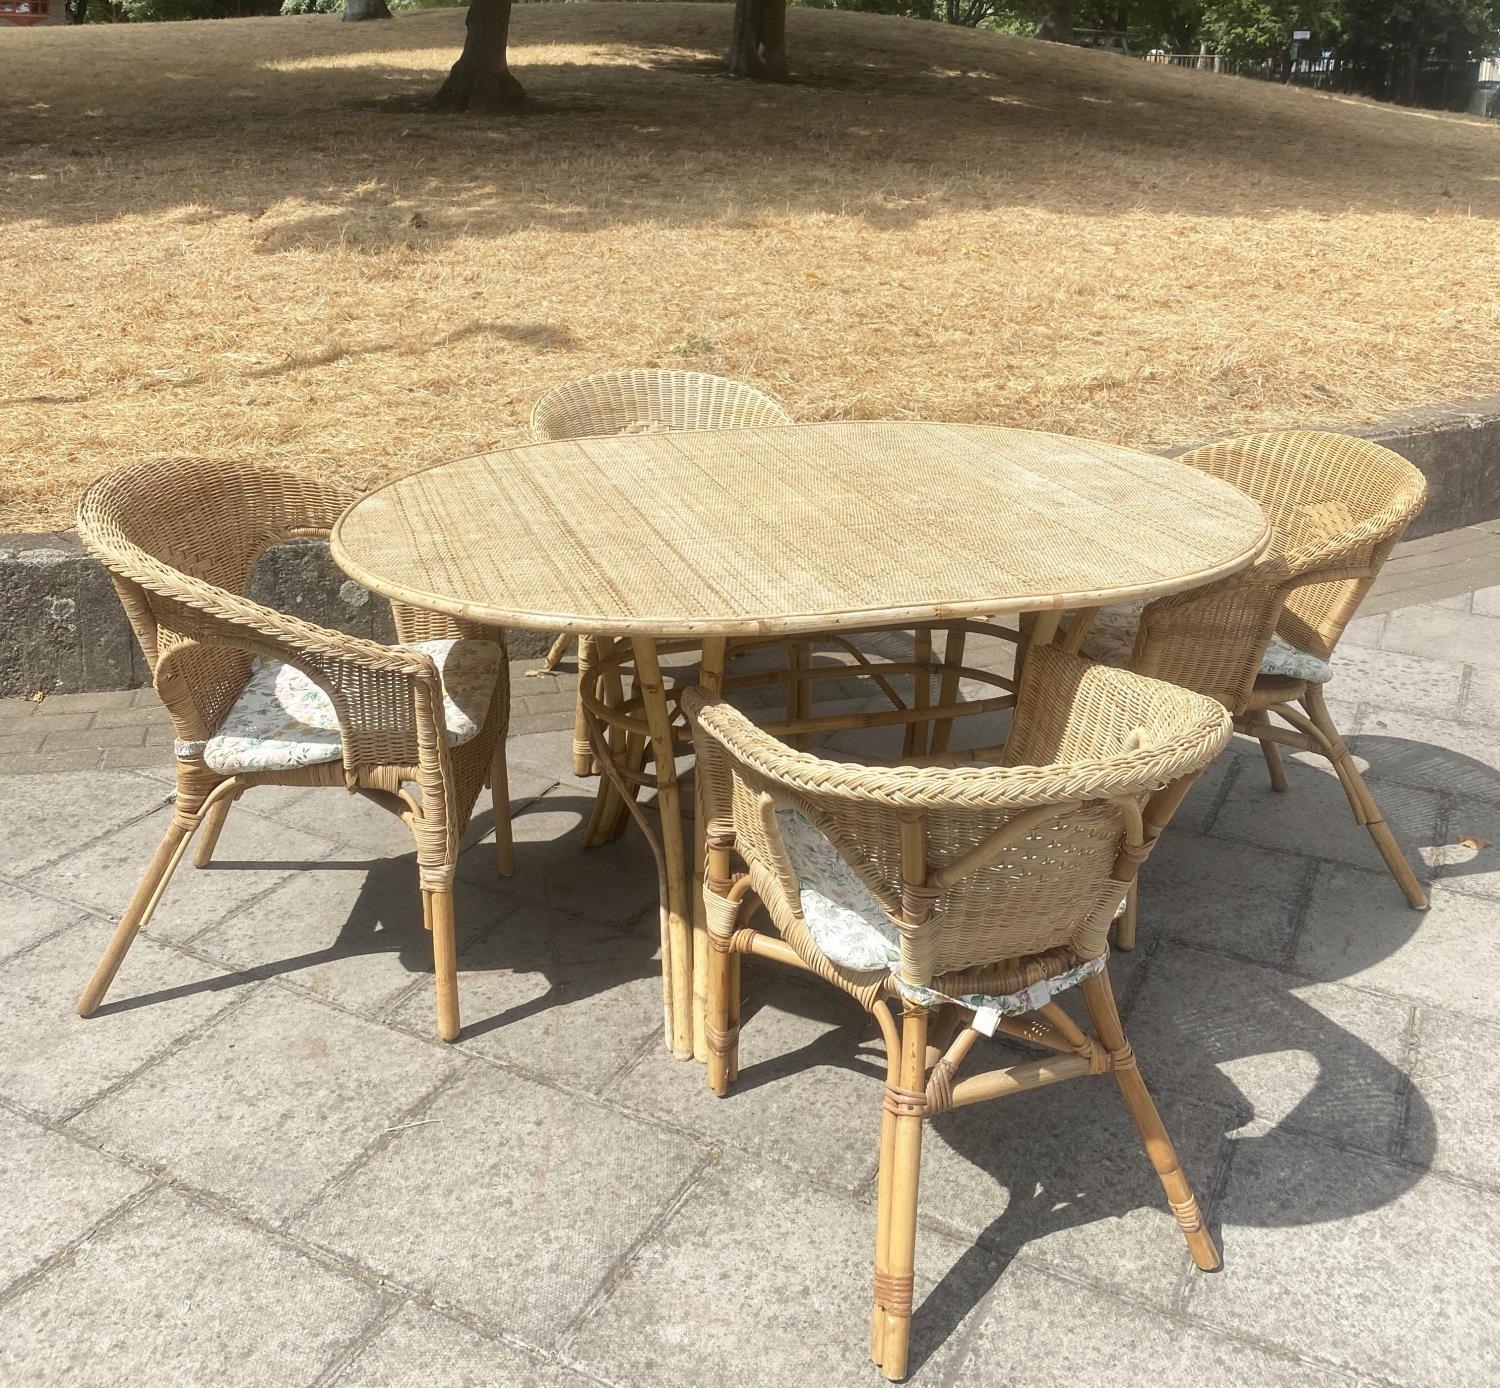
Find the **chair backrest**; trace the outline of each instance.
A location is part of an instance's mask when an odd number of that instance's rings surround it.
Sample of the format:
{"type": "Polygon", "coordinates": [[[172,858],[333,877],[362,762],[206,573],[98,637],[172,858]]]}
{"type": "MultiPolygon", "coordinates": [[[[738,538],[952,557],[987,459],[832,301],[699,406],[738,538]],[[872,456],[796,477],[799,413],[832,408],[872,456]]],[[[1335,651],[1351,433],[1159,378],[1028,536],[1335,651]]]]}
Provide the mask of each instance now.
{"type": "Polygon", "coordinates": [[[191,458],[131,465],[98,480],[83,496],[76,516],[80,538],[111,574],[181,744],[199,744],[213,733],[244,686],[255,656],[283,660],[303,670],[331,697],[343,732],[346,767],[417,763],[421,748],[441,744],[441,692],[430,658],[329,630],[258,604],[243,595],[256,559],[267,547],[287,539],[324,536],[356,494],[330,481],[257,465],[191,458]]]}
{"type": "Polygon", "coordinates": [[[545,441],[654,431],[671,432],[741,428],[790,423],[790,417],[776,402],[754,387],[716,375],[672,370],[644,369],[597,374],[556,387],[537,400],[531,416],[531,432],[536,441],[545,441]]]}
{"type": "Polygon", "coordinates": [[[1428,484],[1420,471],[1394,452],[1368,440],[1328,432],[1292,431],[1261,434],[1206,446],[1184,455],[1181,461],[1227,481],[1260,504],[1267,513],[1273,534],[1268,557],[1285,565],[1289,584],[1275,630],[1291,645],[1327,660],[1403,530],[1425,505],[1428,484]]]}
{"type": "MultiPolygon", "coordinates": [[[[1053,647],[1033,650],[1025,666],[1003,765],[950,767],[870,766],[825,760],[795,751],[759,729],[733,707],[701,690],[688,691],[682,703],[692,721],[710,832],[731,831],[758,893],[800,953],[808,942],[784,928],[789,912],[799,916],[797,879],[777,828],[776,809],[795,809],[819,828],[883,907],[900,933],[902,975],[908,982],[927,986],[935,977],[1065,946],[1086,959],[1102,954],[1111,918],[1136,870],[1193,779],[1230,737],[1229,715],[1213,700],[1139,675],[1094,664],[1053,647]]],[[[832,978],[839,973],[823,959],[814,965],[832,978]]]]}

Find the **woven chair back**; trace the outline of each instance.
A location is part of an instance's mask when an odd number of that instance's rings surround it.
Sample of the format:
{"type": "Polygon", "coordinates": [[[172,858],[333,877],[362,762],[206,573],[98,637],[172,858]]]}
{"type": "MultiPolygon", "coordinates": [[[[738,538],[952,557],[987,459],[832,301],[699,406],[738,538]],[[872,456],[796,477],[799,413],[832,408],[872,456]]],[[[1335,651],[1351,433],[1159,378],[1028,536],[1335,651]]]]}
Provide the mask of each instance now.
{"type": "Polygon", "coordinates": [[[646,369],[597,374],[556,387],[538,400],[531,415],[531,433],[538,442],[628,433],[732,429],[791,423],[790,417],[774,400],[749,385],[711,374],[664,370],[646,369]]]}
{"type": "MultiPolygon", "coordinates": [[[[298,537],[324,536],[355,494],[334,483],[281,470],[234,462],[187,458],[133,465],[102,478],[85,493],[76,516],[81,539],[112,575],[181,744],[197,746],[214,733],[245,685],[255,656],[299,667],[330,696],[341,728],[345,771],[351,780],[365,766],[428,766],[435,777],[443,760],[441,687],[430,657],[332,631],[256,603],[243,594],[255,561],[271,544],[298,537]]],[[[448,619],[417,618],[397,610],[398,631],[406,641],[427,634],[459,634],[448,619]]]]}
{"type": "Polygon", "coordinates": [[[1275,629],[1291,645],[1327,660],[1404,529],[1425,505],[1428,484],[1420,471],[1394,452],[1368,440],[1328,432],[1296,431],[1263,434],[1203,447],[1183,456],[1182,461],[1227,481],[1264,507],[1274,532],[1267,561],[1285,566],[1287,586],[1275,629]]]}
{"type": "MultiPolygon", "coordinates": [[[[1231,727],[1222,706],[1192,692],[1081,659],[1054,648],[1041,648],[1026,663],[1003,765],[942,767],[856,765],[799,753],[755,727],[741,712],[697,689],[683,700],[694,727],[709,823],[730,826],[758,890],[779,925],[798,900],[799,885],[777,829],[776,810],[795,809],[817,826],[878,900],[901,934],[901,973],[912,984],[1065,946],[1084,959],[1103,953],[1109,922],[1143,852],[1143,813],[1155,795],[1196,775],[1226,743],[1231,727]]],[[[837,979],[857,988],[863,979],[837,979]]]]}

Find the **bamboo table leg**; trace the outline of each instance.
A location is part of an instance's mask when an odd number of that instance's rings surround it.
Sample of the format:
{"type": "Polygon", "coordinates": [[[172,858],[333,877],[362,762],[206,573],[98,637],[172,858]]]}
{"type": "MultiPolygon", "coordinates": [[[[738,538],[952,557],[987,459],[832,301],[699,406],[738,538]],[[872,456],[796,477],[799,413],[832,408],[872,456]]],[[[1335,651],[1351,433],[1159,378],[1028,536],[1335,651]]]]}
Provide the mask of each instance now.
{"type": "Polygon", "coordinates": [[[668,975],[670,1001],[669,1042],[674,1055],[685,1060],[694,1055],[692,909],[688,898],[691,882],[684,841],[684,827],[669,709],[655,641],[646,636],[632,638],[636,685],[651,738],[656,774],[663,875],[664,953],[663,966],[668,975]]]}
{"type": "MultiPolygon", "coordinates": [[[[690,886],[692,904],[693,992],[693,1057],[706,1064],[708,1060],[706,1032],[709,950],[703,889],[705,839],[705,823],[699,778],[694,774],[693,820],[691,825],[693,873],[690,886]]],[[[711,637],[704,640],[698,682],[713,693],[721,692],[726,654],[726,640],[722,637],[711,637]]],[[[731,968],[738,974],[738,956],[730,955],[731,968]]]]}

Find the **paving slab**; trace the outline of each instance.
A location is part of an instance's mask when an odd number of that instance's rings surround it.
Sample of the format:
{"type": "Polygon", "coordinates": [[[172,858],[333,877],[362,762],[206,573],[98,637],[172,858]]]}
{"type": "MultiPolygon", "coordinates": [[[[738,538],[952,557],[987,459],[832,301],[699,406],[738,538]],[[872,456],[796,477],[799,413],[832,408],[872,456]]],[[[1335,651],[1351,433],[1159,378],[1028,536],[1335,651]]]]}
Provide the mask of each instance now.
{"type": "Polygon", "coordinates": [[[1447,662],[1460,652],[1467,663],[1492,670],[1500,669],[1500,617],[1459,612],[1431,604],[1404,607],[1391,613],[1380,636],[1380,649],[1400,652],[1432,660],[1447,662]]]}
{"type": "Polygon", "coordinates": [[[1444,845],[1429,855],[1433,880],[1470,894],[1500,899],[1500,800],[1488,796],[1482,799],[1458,796],[1449,805],[1444,845]]]}
{"type": "Polygon", "coordinates": [[[611,1092],[611,1099],[628,1108],[661,1116],[708,1138],[789,1166],[828,1185],[855,1192],[866,1188],[876,1172],[885,1066],[875,1024],[854,1000],[827,984],[805,984],[785,970],[755,974],[746,968],[748,1001],[742,1021],[739,1078],[723,1099],[713,1094],[699,1065],[689,1072],[662,1047],[650,1048],[611,1092]]]}
{"type": "Polygon", "coordinates": [[[151,1184],[151,1176],[0,1107],[0,1188],[6,1195],[0,1202],[0,1296],[12,1284],[64,1250],[68,1244],[87,1235],[98,1221],[151,1184]]]}
{"type": "Polygon", "coordinates": [[[1300,901],[1310,885],[1312,865],[1304,858],[1221,839],[1182,832],[1174,825],[1167,830],[1141,871],[1138,896],[1138,940],[1166,937],[1267,963],[1283,963],[1291,946],[1293,923],[1300,901]]]}
{"type": "Polygon", "coordinates": [[[1447,792],[1500,803],[1500,730],[1493,724],[1451,720],[1385,708],[1367,708],[1357,735],[1349,739],[1350,750],[1369,763],[1369,780],[1378,800],[1385,799],[1381,782],[1394,781],[1411,786],[1437,787],[1447,792]]]}
{"type": "MultiPolygon", "coordinates": [[[[1382,866],[1382,860],[1366,829],[1355,822],[1351,808],[1336,776],[1290,761],[1286,762],[1288,791],[1275,793],[1266,781],[1253,775],[1243,775],[1235,782],[1234,791],[1211,825],[1212,835],[1365,867],[1382,866]]],[[[1421,858],[1421,850],[1440,842],[1441,798],[1437,790],[1387,782],[1371,786],[1382,812],[1419,877],[1429,874],[1421,858]]]]}
{"type": "Polygon", "coordinates": [[[1293,1130],[1317,1133],[1385,1154],[1396,1139],[1407,1081],[1403,1068],[1411,1010],[1407,1003],[1336,984],[1307,984],[1280,972],[1168,945],[1159,951],[1131,1009],[1129,1035],[1149,1081],[1164,1092],[1183,1094],[1293,1130]]]}
{"type": "Polygon", "coordinates": [[[1496,907],[1494,901],[1440,884],[1433,887],[1429,911],[1412,911],[1386,874],[1322,865],[1316,882],[1308,920],[1299,938],[1294,961],[1296,971],[1322,981],[1337,981],[1457,1011],[1490,1022],[1500,1022],[1500,1000],[1493,982],[1500,977],[1500,932],[1495,931],[1496,907]]]}
{"type": "MultiPolygon", "coordinates": [[[[459,951],[459,990],[463,1021],[459,1048],[571,1087],[595,1091],[605,1087],[651,1040],[663,1037],[662,973],[654,942],[642,934],[625,934],[598,921],[511,898],[501,905],[498,923],[459,951]]],[[[404,1024],[420,1029],[431,1025],[431,998],[412,994],[393,1015],[404,1024]]]]}
{"type": "Polygon", "coordinates": [[[355,1338],[381,1307],[381,1293],[370,1284],[330,1270],[247,1226],[163,1189],[133,1208],[0,1308],[0,1380],[10,1384],[65,1383],[72,1388],[116,1388],[124,1381],[183,1388],[231,1382],[238,1388],[279,1388],[312,1382],[355,1338]]]}
{"type": "Polygon", "coordinates": [[[1491,726],[1500,717],[1500,671],[1471,668],[1465,697],[1461,707],[1461,716],[1468,721],[1491,726]]]}
{"type": "Polygon", "coordinates": [[[0,1094],[51,1117],[62,1117],[96,1097],[234,1001],[259,982],[254,976],[232,974],[142,937],[135,940],[104,1003],[91,1019],[78,1018],[73,1008],[111,934],[107,925],[89,920],[49,938],[0,967],[0,1094]]]}
{"type": "Polygon", "coordinates": [[[545,1349],[607,1283],[613,1267],[679,1193],[705,1158],[705,1148],[693,1141],[480,1062],[422,1113],[425,1123],[395,1132],[318,1205],[292,1225],[319,1244],[545,1349]]]}
{"type": "Polygon", "coordinates": [[[1236,1144],[1222,1215],[1226,1266],[1217,1276],[1194,1279],[1189,1290],[1189,1313],[1217,1326],[1391,1382],[1435,1388],[1492,1382],[1500,1375],[1500,1302],[1477,1291],[1500,1280],[1500,1198],[1381,1159],[1273,1130],[1236,1144]]]}
{"type": "Polygon", "coordinates": [[[0,858],[0,874],[18,878],[51,861],[77,853],[87,843],[163,806],[167,796],[160,783],[128,772],[85,774],[0,776],[0,821],[6,825],[6,846],[0,858]]]}
{"type": "Polygon", "coordinates": [[[1500,1118],[1496,1114],[1494,1058],[1500,1051],[1500,1028],[1437,1008],[1422,1008],[1418,1021],[1418,1051],[1413,1073],[1413,1087],[1431,1116],[1435,1134],[1430,1142],[1421,1126],[1414,1126],[1403,1141],[1403,1155],[1413,1162],[1430,1162],[1433,1168],[1491,1187],[1500,1186],[1500,1118]]]}
{"type": "Polygon", "coordinates": [[[322,1004],[273,989],[263,990],[76,1118],[71,1126],[106,1148],[144,1160],[170,1177],[213,1193],[251,1215],[274,1223],[285,1219],[322,1192],[344,1168],[454,1072],[457,1061],[442,1048],[357,1019],[322,1004]]]}
{"type": "MultiPolygon", "coordinates": [[[[818,1189],[764,1164],[728,1158],[710,1171],[661,1230],[634,1255],[603,1303],[564,1345],[565,1357],[622,1388],[695,1388],[707,1384],[817,1384],[821,1388],[880,1383],[879,1372],[868,1360],[875,1223],[874,1206],[818,1189]]],[[[910,1383],[942,1383],[944,1366],[960,1342],[959,1328],[998,1274],[997,1260],[971,1256],[947,1240],[919,1233],[910,1383]]]]}
{"type": "MultiPolygon", "coordinates": [[[[196,938],[193,948],[233,967],[275,977],[357,1012],[378,1017],[419,982],[413,1005],[421,1017],[421,1030],[435,1026],[432,936],[424,929],[419,881],[414,854],[397,858],[349,859],[338,856],[292,874],[278,887],[196,938]]],[[[455,930],[460,944],[493,927],[502,915],[494,892],[460,880],[455,889],[455,930]]]]}
{"type": "MultiPolygon", "coordinates": [[[[1188,1262],[1187,1248],[1112,1076],[1093,1076],[957,1110],[933,1122],[922,1148],[922,1216],[963,1237],[1053,1268],[1129,1289],[1133,1297],[1169,1307],[1188,1262]]],[[[1228,1111],[1159,1094],[1159,1108],[1182,1165],[1201,1201],[1207,1202],[1219,1162],[1222,1136],[1236,1123],[1228,1111]]],[[[987,1064],[976,1051],[963,1073],[980,1074],[987,1064]]]]}
{"type": "Polygon", "coordinates": [[[1060,1384],[1095,1384],[1117,1379],[1125,1365],[1132,1380],[1165,1388],[1199,1388],[1206,1384],[1233,1384],[1237,1388],[1356,1388],[1354,1376],[1215,1332],[1136,1304],[1102,1295],[1096,1288],[1065,1280],[1020,1263],[1009,1268],[982,1308],[949,1381],[958,1384],[1004,1384],[1006,1388],[1056,1388],[1060,1384]]]}
{"type": "Polygon", "coordinates": [[[549,1363],[499,1339],[487,1337],[452,1320],[409,1302],[356,1356],[329,1381],[330,1388],[406,1388],[429,1383],[448,1388],[587,1388],[595,1382],[555,1363],[549,1363]]]}
{"type": "Polygon", "coordinates": [[[80,908],[27,890],[17,884],[0,880],[0,960],[14,954],[66,925],[79,919],[84,914],[80,908]]]}
{"type": "Polygon", "coordinates": [[[1419,657],[1355,643],[1347,637],[1339,643],[1333,662],[1334,678],[1324,687],[1327,697],[1346,703],[1375,703],[1382,707],[1441,717],[1454,717],[1459,715],[1466,665],[1462,658],[1440,659],[1419,657]]]}
{"type": "MultiPolygon", "coordinates": [[[[504,882],[504,892],[567,912],[585,914],[604,921],[631,920],[657,905],[660,899],[655,862],[638,829],[630,823],[621,837],[606,845],[584,848],[583,835],[593,804],[593,793],[562,784],[526,806],[511,822],[515,848],[515,874],[504,882]]],[[[493,834],[489,833],[461,856],[458,873],[467,880],[491,884],[495,879],[493,834]]]]}
{"type": "MultiPolygon", "coordinates": [[[[188,941],[297,871],[330,856],[335,846],[329,841],[264,819],[237,806],[230,813],[211,864],[202,869],[191,866],[191,844],[168,885],[148,928],[157,939],[188,941]]],[[[113,919],[119,918],[170,824],[171,810],[165,807],[32,874],[29,882],[113,919]]]]}

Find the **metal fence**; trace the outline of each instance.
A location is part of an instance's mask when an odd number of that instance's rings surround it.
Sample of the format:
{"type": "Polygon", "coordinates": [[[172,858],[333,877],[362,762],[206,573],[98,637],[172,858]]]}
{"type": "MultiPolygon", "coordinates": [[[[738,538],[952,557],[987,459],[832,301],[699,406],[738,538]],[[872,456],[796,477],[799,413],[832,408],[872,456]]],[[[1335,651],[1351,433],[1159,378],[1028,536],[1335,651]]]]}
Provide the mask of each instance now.
{"type": "Polygon", "coordinates": [[[1326,50],[1311,56],[1278,55],[1262,60],[1237,60],[1218,53],[1171,53],[1155,49],[1144,57],[1149,62],[1366,96],[1407,105],[1500,117],[1500,57],[1480,60],[1457,60],[1393,53],[1348,58],[1326,50]]]}

